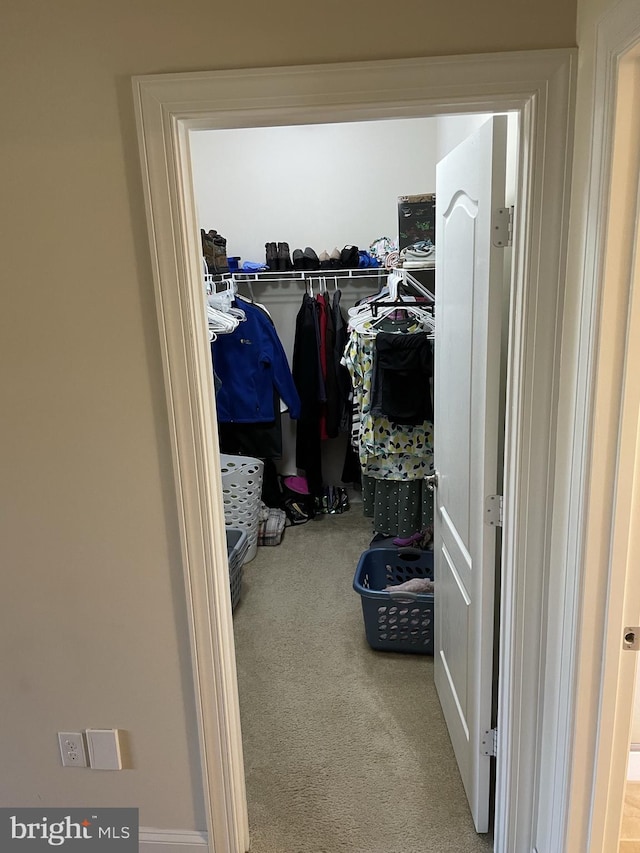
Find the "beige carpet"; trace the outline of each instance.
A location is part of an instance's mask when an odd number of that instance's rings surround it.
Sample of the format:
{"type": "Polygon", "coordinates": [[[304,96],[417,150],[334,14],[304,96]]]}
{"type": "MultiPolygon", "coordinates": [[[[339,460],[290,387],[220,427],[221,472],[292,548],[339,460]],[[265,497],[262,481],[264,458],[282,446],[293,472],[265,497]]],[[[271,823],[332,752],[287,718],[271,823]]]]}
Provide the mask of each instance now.
{"type": "Polygon", "coordinates": [[[625,790],[625,798],[620,840],[619,853],[640,853],[640,782],[627,782],[625,790]]]}
{"type": "Polygon", "coordinates": [[[259,548],[257,558],[245,566],[243,594],[235,616],[235,627],[252,853],[457,853],[492,850],[490,838],[476,835],[433,683],[433,663],[431,657],[374,652],[366,644],[359,596],[351,588],[356,563],[372,534],[357,504],[350,512],[287,529],[282,545],[259,548]]]}

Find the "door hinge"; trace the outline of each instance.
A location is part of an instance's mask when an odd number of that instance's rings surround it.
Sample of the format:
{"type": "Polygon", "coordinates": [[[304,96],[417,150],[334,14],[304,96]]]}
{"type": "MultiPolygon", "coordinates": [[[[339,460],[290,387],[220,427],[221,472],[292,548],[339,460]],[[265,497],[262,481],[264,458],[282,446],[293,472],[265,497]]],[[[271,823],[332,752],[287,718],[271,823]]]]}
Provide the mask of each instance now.
{"type": "Polygon", "coordinates": [[[491,526],[502,527],[503,525],[503,496],[499,495],[488,495],[485,501],[485,522],[491,526]]]}
{"type": "Polygon", "coordinates": [[[481,755],[496,757],[497,753],[497,727],[484,732],[482,737],[480,751],[481,755]]]}
{"type": "Polygon", "coordinates": [[[499,248],[503,248],[512,246],[513,240],[513,217],[514,207],[500,208],[495,211],[492,218],[492,223],[493,245],[499,248]]]}

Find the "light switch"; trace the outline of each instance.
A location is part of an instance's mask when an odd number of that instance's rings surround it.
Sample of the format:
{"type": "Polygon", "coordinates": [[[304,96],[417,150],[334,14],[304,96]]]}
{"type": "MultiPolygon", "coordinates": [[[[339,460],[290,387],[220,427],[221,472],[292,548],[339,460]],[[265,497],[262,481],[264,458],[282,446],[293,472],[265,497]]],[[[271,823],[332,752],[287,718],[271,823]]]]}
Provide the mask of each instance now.
{"type": "Polygon", "coordinates": [[[86,734],[89,756],[89,764],[92,769],[107,770],[122,770],[122,763],[119,739],[119,729],[87,729],[86,734]]]}

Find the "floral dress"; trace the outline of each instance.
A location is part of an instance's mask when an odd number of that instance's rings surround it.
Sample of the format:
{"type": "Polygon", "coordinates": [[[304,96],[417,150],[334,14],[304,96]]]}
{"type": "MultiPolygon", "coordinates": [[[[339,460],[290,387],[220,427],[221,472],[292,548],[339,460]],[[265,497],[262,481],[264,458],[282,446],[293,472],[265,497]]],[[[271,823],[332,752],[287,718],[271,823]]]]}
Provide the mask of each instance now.
{"type": "MultiPolygon", "coordinates": [[[[375,339],[371,336],[351,330],[342,361],[348,370],[352,380],[355,433],[352,440],[358,452],[362,470],[363,503],[365,516],[373,518],[374,531],[384,535],[406,538],[419,531],[423,531],[433,524],[433,501],[424,479],[433,469],[433,423],[428,421],[416,426],[395,424],[383,416],[371,415],[373,371],[375,339]]],[[[415,330],[415,326],[403,329],[399,333],[410,333],[415,330]]]]}
{"type": "MultiPolygon", "coordinates": [[[[341,362],[347,367],[352,380],[354,399],[354,408],[359,414],[358,433],[356,446],[359,456],[363,474],[378,479],[407,481],[421,479],[431,472],[433,465],[433,423],[428,421],[416,426],[395,424],[383,416],[375,416],[371,414],[373,367],[375,347],[375,339],[352,330],[341,362]]],[[[405,333],[410,333],[416,327],[410,327],[405,333]]]]}

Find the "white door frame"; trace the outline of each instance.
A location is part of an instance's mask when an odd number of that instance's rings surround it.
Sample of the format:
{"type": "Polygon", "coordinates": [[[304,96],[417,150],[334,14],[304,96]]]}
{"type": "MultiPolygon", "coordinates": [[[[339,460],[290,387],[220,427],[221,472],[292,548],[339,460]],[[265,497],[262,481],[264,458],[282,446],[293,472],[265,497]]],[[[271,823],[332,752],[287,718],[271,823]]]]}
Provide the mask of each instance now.
{"type": "Polygon", "coordinates": [[[596,28],[595,75],[590,107],[592,119],[586,225],[582,269],[583,303],[578,355],[586,390],[583,399],[589,410],[584,416],[589,453],[582,477],[588,472],[582,512],[582,542],[576,556],[581,565],[580,630],[575,640],[579,649],[576,671],[576,707],[580,707],[574,726],[570,797],[564,850],[591,853],[618,849],[637,660],[636,654],[622,649],[623,626],[640,624],[640,333],[640,9],[637,0],[622,0],[600,19],[596,28]]]}
{"type": "Polygon", "coordinates": [[[232,626],[215,427],[215,404],[205,325],[198,224],[194,205],[188,140],[189,130],[351,121],[474,112],[520,112],[519,184],[510,319],[506,438],[495,849],[503,853],[530,852],[543,798],[567,794],[568,770],[560,765],[551,792],[537,789],[540,766],[557,762],[557,749],[566,758],[566,745],[542,742],[543,709],[561,723],[572,714],[571,702],[562,703],[558,686],[544,682],[544,673],[568,656],[545,642],[558,626],[550,623],[549,602],[572,597],[572,583],[558,584],[552,565],[556,553],[566,554],[566,537],[552,550],[557,407],[568,216],[575,50],[555,50],[518,53],[162,75],[134,78],[134,92],[171,437],[191,645],[210,850],[216,853],[244,853],[249,843],[232,626]]]}

